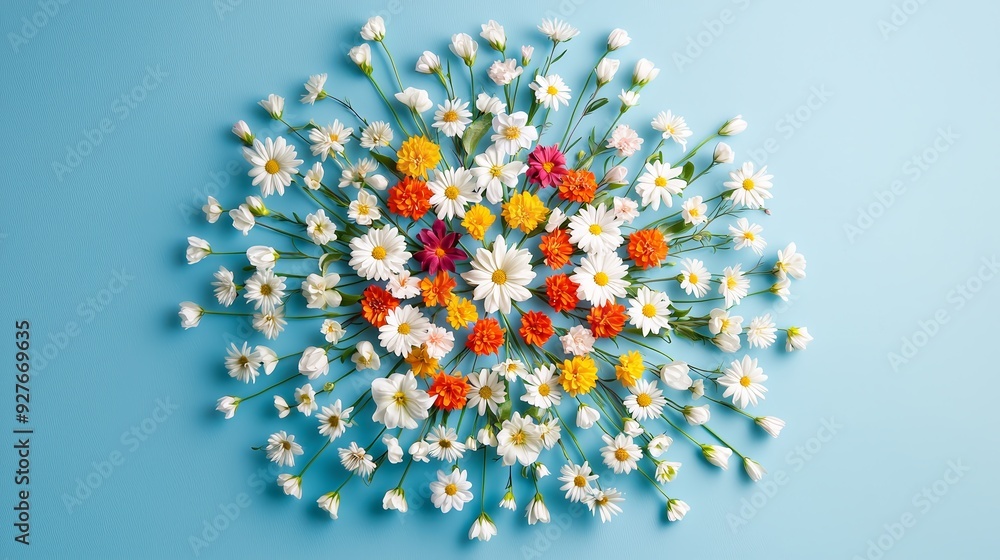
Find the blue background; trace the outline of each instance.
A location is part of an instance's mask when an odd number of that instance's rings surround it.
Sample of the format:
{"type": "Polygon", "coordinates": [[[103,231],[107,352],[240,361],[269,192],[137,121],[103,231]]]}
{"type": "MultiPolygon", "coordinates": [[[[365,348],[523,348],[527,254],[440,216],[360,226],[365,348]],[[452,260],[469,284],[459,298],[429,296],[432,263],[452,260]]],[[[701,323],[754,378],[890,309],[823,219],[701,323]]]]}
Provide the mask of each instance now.
{"type": "MultiPolygon", "coordinates": [[[[977,1],[733,2],[505,2],[489,9],[466,2],[373,2],[333,8],[330,2],[54,2],[45,15],[45,2],[6,2],[2,16],[5,147],[0,251],[7,266],[3,332],[12,340],[14,319],[30,319],[38,353],[32,384],[32,544],[28,548],[12,543],[14,439],[6,427],[0,457],[0,558],[185,558],[195,556],[189,539],[236,502],[239,515],[200,552],[200,558],[408,554],[494,558],[653,555],[720,558],[987,557],[1000,493],[991,469],[1000,458],[986,346],[993,343],[998,279],[986,265],[997,253],[991,166],[995,161],[998,3],[977,1]],[[818,340],[803,354],[767,357],[770,393],[760,410],[787,419],[789,426],[778,440],[757,436],[743,424],[723,422],[729,434],[772,472],[767,485],[705,467],[681,441],[671,453],[686,464],[670,490],[694,506],[684,523],[666,525],[658,495],[632,481],[618,482],[628,494],[625,513],[604,527],[588,514],[575,517],[550,493],[558,524],[527,527],[520,512],[496,514],[501,534],[488,545],[464,540],[474,511],[439,516],[412,496],[410,514],[381,513],[382,487],[349,486],[339,521],[330,523],[311,501],[341,475],[314,478],[302,503],[281,496],[262,458],[248,450],[275,426],[263,401],[226,423],[213,409],[215,398],[232,388],[222,367],[223,347],[235,323],[210,319],[194,332],[178,328],[176,302],[208,299],[213,262],[190,268],[183,263],[184,237],[194,234],[235,249],[244,239],[228,226],[209,228],[196,213],[212,191],[228,207],[252,192],[229,126],[244,117],[256,130],[267,124],[255,102],[272,91],[286,96],[290,117],[307,114],[296,101],[308,74],[329,71],[331,92],[369,92],[341,54],[357,41],[357,28],[374,13],[382,13],[406,80],[421,49],[446,52],[446,36],[495,18],[506,26],[511,44],[543,44],[533,27],[546,15],[562,16],[582,30],[562,68],[585,68],[610,28],[625,27],[635,39],[621,54],[624,70],[643,55],[664,69],[644,94],[635,123],[667,107],[687,117],[697,139],[727,117],[742,112],[751,128],[733,141],[738,159],[766,163],[775,175],[773,217],[763,223],[773,251],[793,239],[809,259],[809,279],[795,283],[792,303],[773,308],[781,323],[807,324],[818,340]],[[67,173],[53,170],[88,135],[93,148],[67,173]],[[68,507],[64,500],[86,479],[100,481],[81,502],[68,507]],[[147,79],[141,102],[121,100],[147,79]]],[[[3,377],[0,419],[13,430],[13,378],[3,377]]],[[[371,96],[354,94],[360,108],[378,108],[371,96]]],[[[319,439],[301,427],[308,454],[319,439]]],[[[723,175],[702,179],[716,188],[723,175]]]]}

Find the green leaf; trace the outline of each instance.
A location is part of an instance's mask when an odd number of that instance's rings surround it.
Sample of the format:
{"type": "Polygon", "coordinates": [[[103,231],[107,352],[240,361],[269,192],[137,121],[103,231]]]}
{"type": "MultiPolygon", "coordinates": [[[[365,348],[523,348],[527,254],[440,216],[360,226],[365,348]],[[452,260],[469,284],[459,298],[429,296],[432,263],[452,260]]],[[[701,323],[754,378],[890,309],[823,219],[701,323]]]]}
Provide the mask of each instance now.
{"type": "Polygon", "coordinates": [[[374,159],[399,178],[403,177],[401,173],[397,170],[397,162],[389,156],[373,151],[370,152],[374,159]]]}
{"type": "Polygon", "coordinates": [[[478,144],[491,126],[491,120],[485,116],[481,116],[478,120],[474,121],[465,131],[462,138],[462,147],[467,155],[473,154],[478,144]]]}
{"type": "Polygon", "coordinates": [[[602,107],[608,103],[608,98],[599,98],[590,103],[585,109],[584,116],[593,112],[602,107]]]}
{"type": "Polygon", "coordinates": [[[349,294],[341,292],[342,299],[341,306],[347,306],[352,305],[358,303],[362,299],[362,295],[349,294]]]}
{"type": "Polygon", "coordinates": [[[569,50],[565,50],[562,52],[553,59],[552,60],[549,64],[553,64],[561,59],[568,51],[569,50]]]}
{"type": "Polygon", "coordinates": [[[692,162],[689,161],[684,164],[682,172],[680,178],[686,182],[690,182],[691,178],[693,177],[695,168],[692,162]]]}

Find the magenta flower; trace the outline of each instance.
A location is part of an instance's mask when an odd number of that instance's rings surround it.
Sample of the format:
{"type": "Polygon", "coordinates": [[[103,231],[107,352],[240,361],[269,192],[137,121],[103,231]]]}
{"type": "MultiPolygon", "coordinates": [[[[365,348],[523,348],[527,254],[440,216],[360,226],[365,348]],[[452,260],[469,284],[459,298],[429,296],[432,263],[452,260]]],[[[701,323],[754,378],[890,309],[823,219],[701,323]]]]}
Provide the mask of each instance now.
{"type": "Polygon", "coordinates": [[[431,228],[426,228],[420,231],[416,237],[423,244],[423,248],[413,255],[420,264],[422,269],[433,275],[443,270],[455,272],[455,261],[465,259],[469,256],[462,250],[456,247],[461,235],[456,232],[447,233],[445,223],[437,218],[431,228]]]}
{"type": "Polygon", "coordinates": [[[559,185],[567,173],[566,162],[564,154],[560,152],[557,145],[549,146],[538,145],[528,156],[528,162],[529,166],[526,174],[529,181],[542,187],[555,187],[559,185]]]}

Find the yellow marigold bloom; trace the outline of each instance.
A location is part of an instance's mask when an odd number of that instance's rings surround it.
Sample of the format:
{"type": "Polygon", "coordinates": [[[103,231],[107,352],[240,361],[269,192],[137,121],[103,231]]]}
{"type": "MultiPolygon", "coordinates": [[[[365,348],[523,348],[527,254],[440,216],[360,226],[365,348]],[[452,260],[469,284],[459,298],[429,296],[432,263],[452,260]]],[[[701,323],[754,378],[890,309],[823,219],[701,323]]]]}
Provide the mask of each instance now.
{"type": "Polygon", "coordinates": [[[410,354],[406,356],[405,360],[412,370],[415,376],[431,376],[437,373],[439,366],[438,360],[428,355],[426,345],[422,344],[421,345],[412,347],[410,354]]]}
{"type": "Polygon", "coordinates": [[[502,216],[510,227],[519,229],[525,233],[529,233],[545,220],[549,211],[536,194],[525,192],[513,194],[508,202],[503,205],[502,216]]]}
{"type": "Polygon", "coordinates": [[[479,241],[482,241],[488,228],[494,223],[495,217],[487,207],[481,204],[476,204],[467,210],[464,218],[461,224],[465,227],[471,237],[479,241]]]}
{"type": "Polygon", "coordinates": [[[427,170],[434,168],[439,162],[441,158],[439,146],[422,136],[413,136],[403,142],[397,154],[397,170],[407,176],[427,178],[427,170]]]}
{"type": "Polygon", "coordinates": [[[644,371],[644,367],[642,355],[637,351],[629,351],[619,357],[619,364],[615,366],[615,371],[617,379],[626,387],[631,387],[640,379],[644,371]]]}
{"type": "Polygon", "coordinates": [[[449,302],[447,306],[447,321],[452,328],[457,329],[466,328],[469,324],[478,320],[478,313],[474,304],[469,299],[458,297],[453,297],[449,302]]]}
{"type": "Polygon", "coordinates": [[[579,395],[586,394],[596,386],[598,368],[593,359],[588,356],[574,356],[573,358],[564,361],[561,367],[561,374],[559,381],[564,389],[570,396],[575,397],[579,395]]]}

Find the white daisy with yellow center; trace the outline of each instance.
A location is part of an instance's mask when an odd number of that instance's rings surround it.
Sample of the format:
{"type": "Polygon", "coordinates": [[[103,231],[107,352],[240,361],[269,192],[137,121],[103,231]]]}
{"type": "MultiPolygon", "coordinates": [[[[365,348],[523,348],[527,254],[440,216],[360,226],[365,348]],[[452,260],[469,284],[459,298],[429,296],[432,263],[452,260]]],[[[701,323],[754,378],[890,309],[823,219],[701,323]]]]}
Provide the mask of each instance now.
{"type": "Polygon", "coordinates": [[[344,152],[345,145],[350,141],[353,132],[353,128],[345,127],[340,121],[335,119],[331,124],[314,128],[309,131],[310,148],[312,155],[320,157],[324,162],[329,154],[335,156],[344,152]]]}
{"type": "Polygon", "coordinates": [[[441,171],[435,169],[433,173],[434,178],[426,184],[432,193],[430,200],[436,211],[439,219],[449,221],[456,216],[460,218],[464,217],[467,205],[481,202],[482,197],[479,191],[473,174],[463,167],[441,171]]]}
{"type": "Polygon", "coordinates": [[[725,371],[723,376],[719,378],[718,384],[726,388],[722,398],[732,397],[733,404],[741,408],[751,405],[756,405],[759,400],[763,400],[767,389],[762,383],[769,378],[758,365],[757,360],[745,355],[742,360],[733,361],[725,371]]]}
{"type": "Polygon", "coordinates": [[[260,187],[262,196],[266,197],[276,192],[279,196],[284,194],[284,188],[291,184],[292,176],[298,172],[298,166],[302,164],[303,160],[296,159],[297,154],[295,148],[282,137],[278,137],[275,141],[268,138],[263,142],[255,139],[252,146],[243,148],[243,153],[245,158],[251,166],[248,175],[253,178],[252,184],[260,187]]]}
{"type": "Polygon", "coordinates": [[[666,400],[662,395],[662,391],[657,386],[657,382],[640,379],[633,385],[629,387],[630,395],[623,400],[624,405],[634,419],[639,421],[658,418],[666,404],[666,400]]]}
{"type": "Polygon", "coordinates": [[[659,210],[661,202],[668,207],[672,207],[672,197],[679,194],[687,185],[686,181],[678,178],[683,171],[682,167],[671,168],[668,162],[655,161],[645,164],[645,173],[639,177],[636,192],[640,195],[643,206],[651,206],[654,211],[659,210]]]}
{"type": "Polygon", "coordinates": [[[626,296],[626,289],[630,284],[625,278],[627,271],[627,267],[619,256],[612,252],[602,252],[582,257],[580,266],[574,269],[574,273],[571,278],[579,287],[578,293],[594,306],[600,306],[626,296]]]}
{"type": "Polygon", "coordinates": [[[628,313],[631,325],[641,329],[644,337],[650,334],[659,335],[661,330],[671,330],[668,321],[671,302],[665,293],[653,290],[643,286],[638,289],[636,297],[629,300],[630,306],[628,313]]]}
{"type": "Polygon", "coordinates": [[[439,105],[435,113],[434,121],[432,127],[438,129],[447,137],[461,137],[467,127],[472,121],[472,114],[468,109],[470,102],[464,102],[460,99],[448,99],[443,105],[439,105]]]}
{"type": "Polygon", "coordinates": [[[601,452],[603,459],[605,465],[613,470],[615,474],[630,473],[632,470],[637,468],[637,461],[641,459],[643,455],[641,449],[634,442],[633,438],[623,433],[614,438],[606,434],[602,436],[605,446],[601,448],[601,452]]]}
{"type": "Polygon", "coordinates": [[[407,305],[390,310],[386,316],[385,324],[379,328],[379,341],[382,346],[397,356],[406,356],[414,346],[419,346],[426,341],[431,326],[430,322],[419,309],[411,305],[407,305]]]}
{"type": "Polygon", "coordinates": [[[553,364],[534,368],[533,373],[527,375],[524,380],[525,394],[521,396],[521,400],[540,409],[547,409],[553,406],[558,406],[562,395],[558,381],[560,377],[556,375],[556,368],[553,364]]]}

